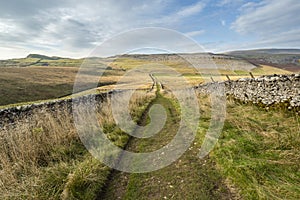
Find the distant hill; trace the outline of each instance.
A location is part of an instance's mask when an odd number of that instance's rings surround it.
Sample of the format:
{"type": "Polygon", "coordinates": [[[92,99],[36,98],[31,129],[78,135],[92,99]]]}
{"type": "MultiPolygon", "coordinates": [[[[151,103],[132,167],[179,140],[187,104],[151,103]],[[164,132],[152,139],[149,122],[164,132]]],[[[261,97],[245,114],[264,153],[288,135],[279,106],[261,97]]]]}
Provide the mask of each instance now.
{"type": "Polygon", "coordinates": [[[300,49],[258,49],[254,50],[249,50],[233,51],[225,53],[226,54],[232,56],[236,58],[239,58],[247,60],[247,61],[256,65],[268,65],[286,70],[294,72],[300,72],[300,49]]]}
{"type": "Polygon", "coordinates": [[[300,49],[257,49],[255,50],[249,50],[233,51],[221,54],[205,53],[167,54],[127,54],[108,57],[109,58],[92,57],[77,59],[66,58],[54,56],[49,56],[37,54],[30,54],[25,58],[2,60],[0,60],[0,67],[17,67],[40,66],[49,66],[72,67],[80,67],[84,59],[89,60],[90,65],[98,65],[99,62],[110,62],[116,59],[136,59],[140,60],[163,61],[183,61],[186,59],[195,63],[202,64],[204,59],[212,58],[216,64],[221,69],[227,69],[229,68],[233,70],[238,69],[251,69],[261,65],[268,65],[294,72],[300,72],[300,49]]]}
{"type": "Polygon", "coordinates": [[[225,54],[230,55],[249,55],[266,54],[300,54],[300,49],[256,49],[252,50],[243,50],[233,51],[225,53],[225,54]]]}
{"type": "Polygon", "coordinates": [[[52,56],[53,57],[37,54],[29,54],[27,57],[23,58],[10,59],[4,60],[0,60],[0,67],[19,67],[38,66],[51,66],[70,67],[79,67],[82,63],[83,59],[75,59],[52,56]]]}
{"type": "Polygon", "coordinates": [[[25,58],[34,58],[46,60],[52,60],[67,59],[65,58],[53,56],[51,57],[43,55],[37,54],[30,54],[25,58]]]}

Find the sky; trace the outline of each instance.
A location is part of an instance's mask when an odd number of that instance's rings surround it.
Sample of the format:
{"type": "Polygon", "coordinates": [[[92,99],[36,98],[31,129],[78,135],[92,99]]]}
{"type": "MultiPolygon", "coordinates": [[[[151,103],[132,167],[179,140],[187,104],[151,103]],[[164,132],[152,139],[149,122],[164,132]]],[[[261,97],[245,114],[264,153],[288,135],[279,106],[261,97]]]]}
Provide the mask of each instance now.
{"type": "MultiPolygon", "coordinates": [[[[0,59],[24,57],[31,53],[43,54],[53,56],[72,57],[76,58],[88,56],[93,49],[104,42],[109,40],[117,35],[137,28],[154,27],[159,27],[176,31],[189,37],[203,47],[207,51],[216,53],[242,49],[269,48],[300,48],[300,0],[204,0],[196,1],[188,0],[184,1],[176,0],[154,0],[150,1],[142,0],[64,0],[0,0],[0,59]]],[[[127,38],[128,42],[133,43],[137,40],[136,36],[127,38]]],[[[145,31],[144,34],[152,34],[145,31]]],[[[162,42],[166,38],[160,38],[162,42]]]]}

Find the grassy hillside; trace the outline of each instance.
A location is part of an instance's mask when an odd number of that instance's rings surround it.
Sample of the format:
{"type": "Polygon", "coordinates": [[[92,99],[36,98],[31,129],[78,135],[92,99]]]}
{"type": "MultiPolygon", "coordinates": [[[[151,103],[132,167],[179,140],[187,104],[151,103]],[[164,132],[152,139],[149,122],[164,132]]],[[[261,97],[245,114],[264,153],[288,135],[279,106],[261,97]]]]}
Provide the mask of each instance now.
{"type": "Polygon", "coordinates": [[[175,60],[159,61],[155,61],[139,59],[124,56],[117,59],[110,63],[110,66],[115,67],[119,67],[123,69],[127,70],[152,63],[158,63],[159,65],[171,67],[178,72],[187,79],[191,85],[196,85],[205,81],[211,81],[210,77],[212,77],[216,80],[227,80],[226,74],[233,80],[246,77],[250,77],[249,71],[256,77],[264,75],[281,74],[289,74],[293,72],[266,65],[256,66],[252,66],[250,67],[246,65],[246,67],[239,61],[224,59],[216,58],[209,61],[215,63],[218,69],[214,69],[206,67],[205,62],[201,65],[202,67],[197,70],[187,62],[175,60]]]}
{"type": "MultiPolygon", "coordinates": [[[[0,61],[0,93],[3,94],[0,98],[0,106],[5,105],[18,103],[56,98],[72,94],[74,81],[79,68],[83,61],[82,59],[71,59],[38,55],[32,54],[26,58],[0,61]],[[42,63],[48,63],[47,66],[40,66],[42,63]],[[6,62],[10,63],[8,65],[2,64],[6,62]],[[19,66],[27,66],[25,67],[17,67],[19,66]]],[[[271,74],[285,74],[290,73],[289,71],[265,65],[257,67],[243,61],[233,59],[221,56],[216,56],[211,60],[220,68],[217,70],[206,67],[206,62],[196,57],[194,62],[201,62],[200,74],[197,70],[184,60],[170,60],[165,54],[162,60],[162,55],[156,55],[157,59],[153,54],[150,61],[148,58],[143,59],[138,56],[122,56],[116,59],[112,58],[105,59],[93,58],[88,58],[90,67],[84,70],[84,80],[83,85],[88,85],[94,79],[96,74],[107,66],[109,66],[109,70],[106,70],[98,85],[103,87],[98,88],[103,90],[112,89],[114,83],[118,81],[122,75],[134,68],[141,66],[152,65],[161,66],[168,66],[174,69],[182,75],[189,81],[191,85],[196,85],[204,81],[211,81],[211,76],[216,80],[227,80],[226,75],[229,75],[232,80],[244,77],[250,77],[249,72],[251,72],[256,76],[271,74]]],[[[123,85],[129,89],[130,86],[123,85]]]]}
{"type": "MultiPolygon", "coordinates": [[[[31,67],[25,67],[21,68],[11,67],[0,68],[0,93],[2,94],[0,98],[0,106],[5,105],[25,102],[58,98],[72,94],[74,82],[78,71],[78,67],[37,67],[33,66],[31,67]]],[[[82,72],[82,82],[81,84],[83,88],[88,89],[88,85],[94,82],[97,77],[96,75],[101,71],[103,71],[105,66],[101,65],[97,68],[91,68],[87,69],[82,72]]],[[[124,73],[122,70],[117,69],[113,69],[105,72],[103,77],[99,81],[98,85],[100,86],[113,84],[117,81],[119,76],[124,73]]]]}

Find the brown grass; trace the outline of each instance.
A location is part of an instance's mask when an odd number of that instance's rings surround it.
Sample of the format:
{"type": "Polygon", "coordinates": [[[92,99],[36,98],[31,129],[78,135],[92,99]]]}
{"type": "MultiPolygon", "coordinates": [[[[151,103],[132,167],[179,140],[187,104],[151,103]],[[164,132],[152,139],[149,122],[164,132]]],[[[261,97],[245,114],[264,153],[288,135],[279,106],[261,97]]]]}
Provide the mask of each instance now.
{"type": "MultiPolygon", "coordinates": [[[[24,67],[20,68],[14,67],[8,67],[6,68],[0,67],[0,91],[1,95],[0,100],[0,106],[3,105],[12,104],[31,101],[43,100],[48,99],[52,99],[72,94],[74,82],[79,68],[73,67],[24,67]]],[[[104,75],[99,81],[100,84],[106,85],[111,84],[118,80],[119,78],[124,72],[116,69],[117,70],[107,70],[104,75]]],[[[102,68],[98,69],[93,68],[89,69],[85,69],[81,77],[82,83],[83,85],[87,85],[93,83],[92,81],[98,80],[96,74],[102,68]]]]}
{"type": "MultiPolygon", "coordinates": [[[[47,109],[35,110],[32,116],[21,119],[13,125],[8,125],[2,130],[0,130],[0,188],[2,199],[62,199],[95,198],[106,180],[110,170],[89,154],[81,142],[74,127],[72,115],[63,106],[52,111],[47,109]]],[[[110,101],[101,103],[98,109],[99,122],[107,134],[107,138],[114,138],[114,143],[120,146],[124,146],[128,140],[128,136],[115,126],[110,109],[110,101]]],[[[133,117],[139,116],[146,105],[145,103],[150,101],[154,94],[143,91],[137,91],[131,99],[130,107],[133,117]]]]}

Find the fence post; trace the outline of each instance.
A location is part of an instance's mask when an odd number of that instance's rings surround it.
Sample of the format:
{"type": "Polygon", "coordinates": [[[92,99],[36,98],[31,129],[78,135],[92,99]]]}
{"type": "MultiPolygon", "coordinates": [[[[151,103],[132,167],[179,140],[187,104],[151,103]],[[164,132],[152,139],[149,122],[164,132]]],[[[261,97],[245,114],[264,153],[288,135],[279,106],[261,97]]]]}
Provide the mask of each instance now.
{"type": "Polygon", "coordinates": [[[227,75],[226,76],[229,82],[230,81],[231,81],[230,77],[227,75]]]}

